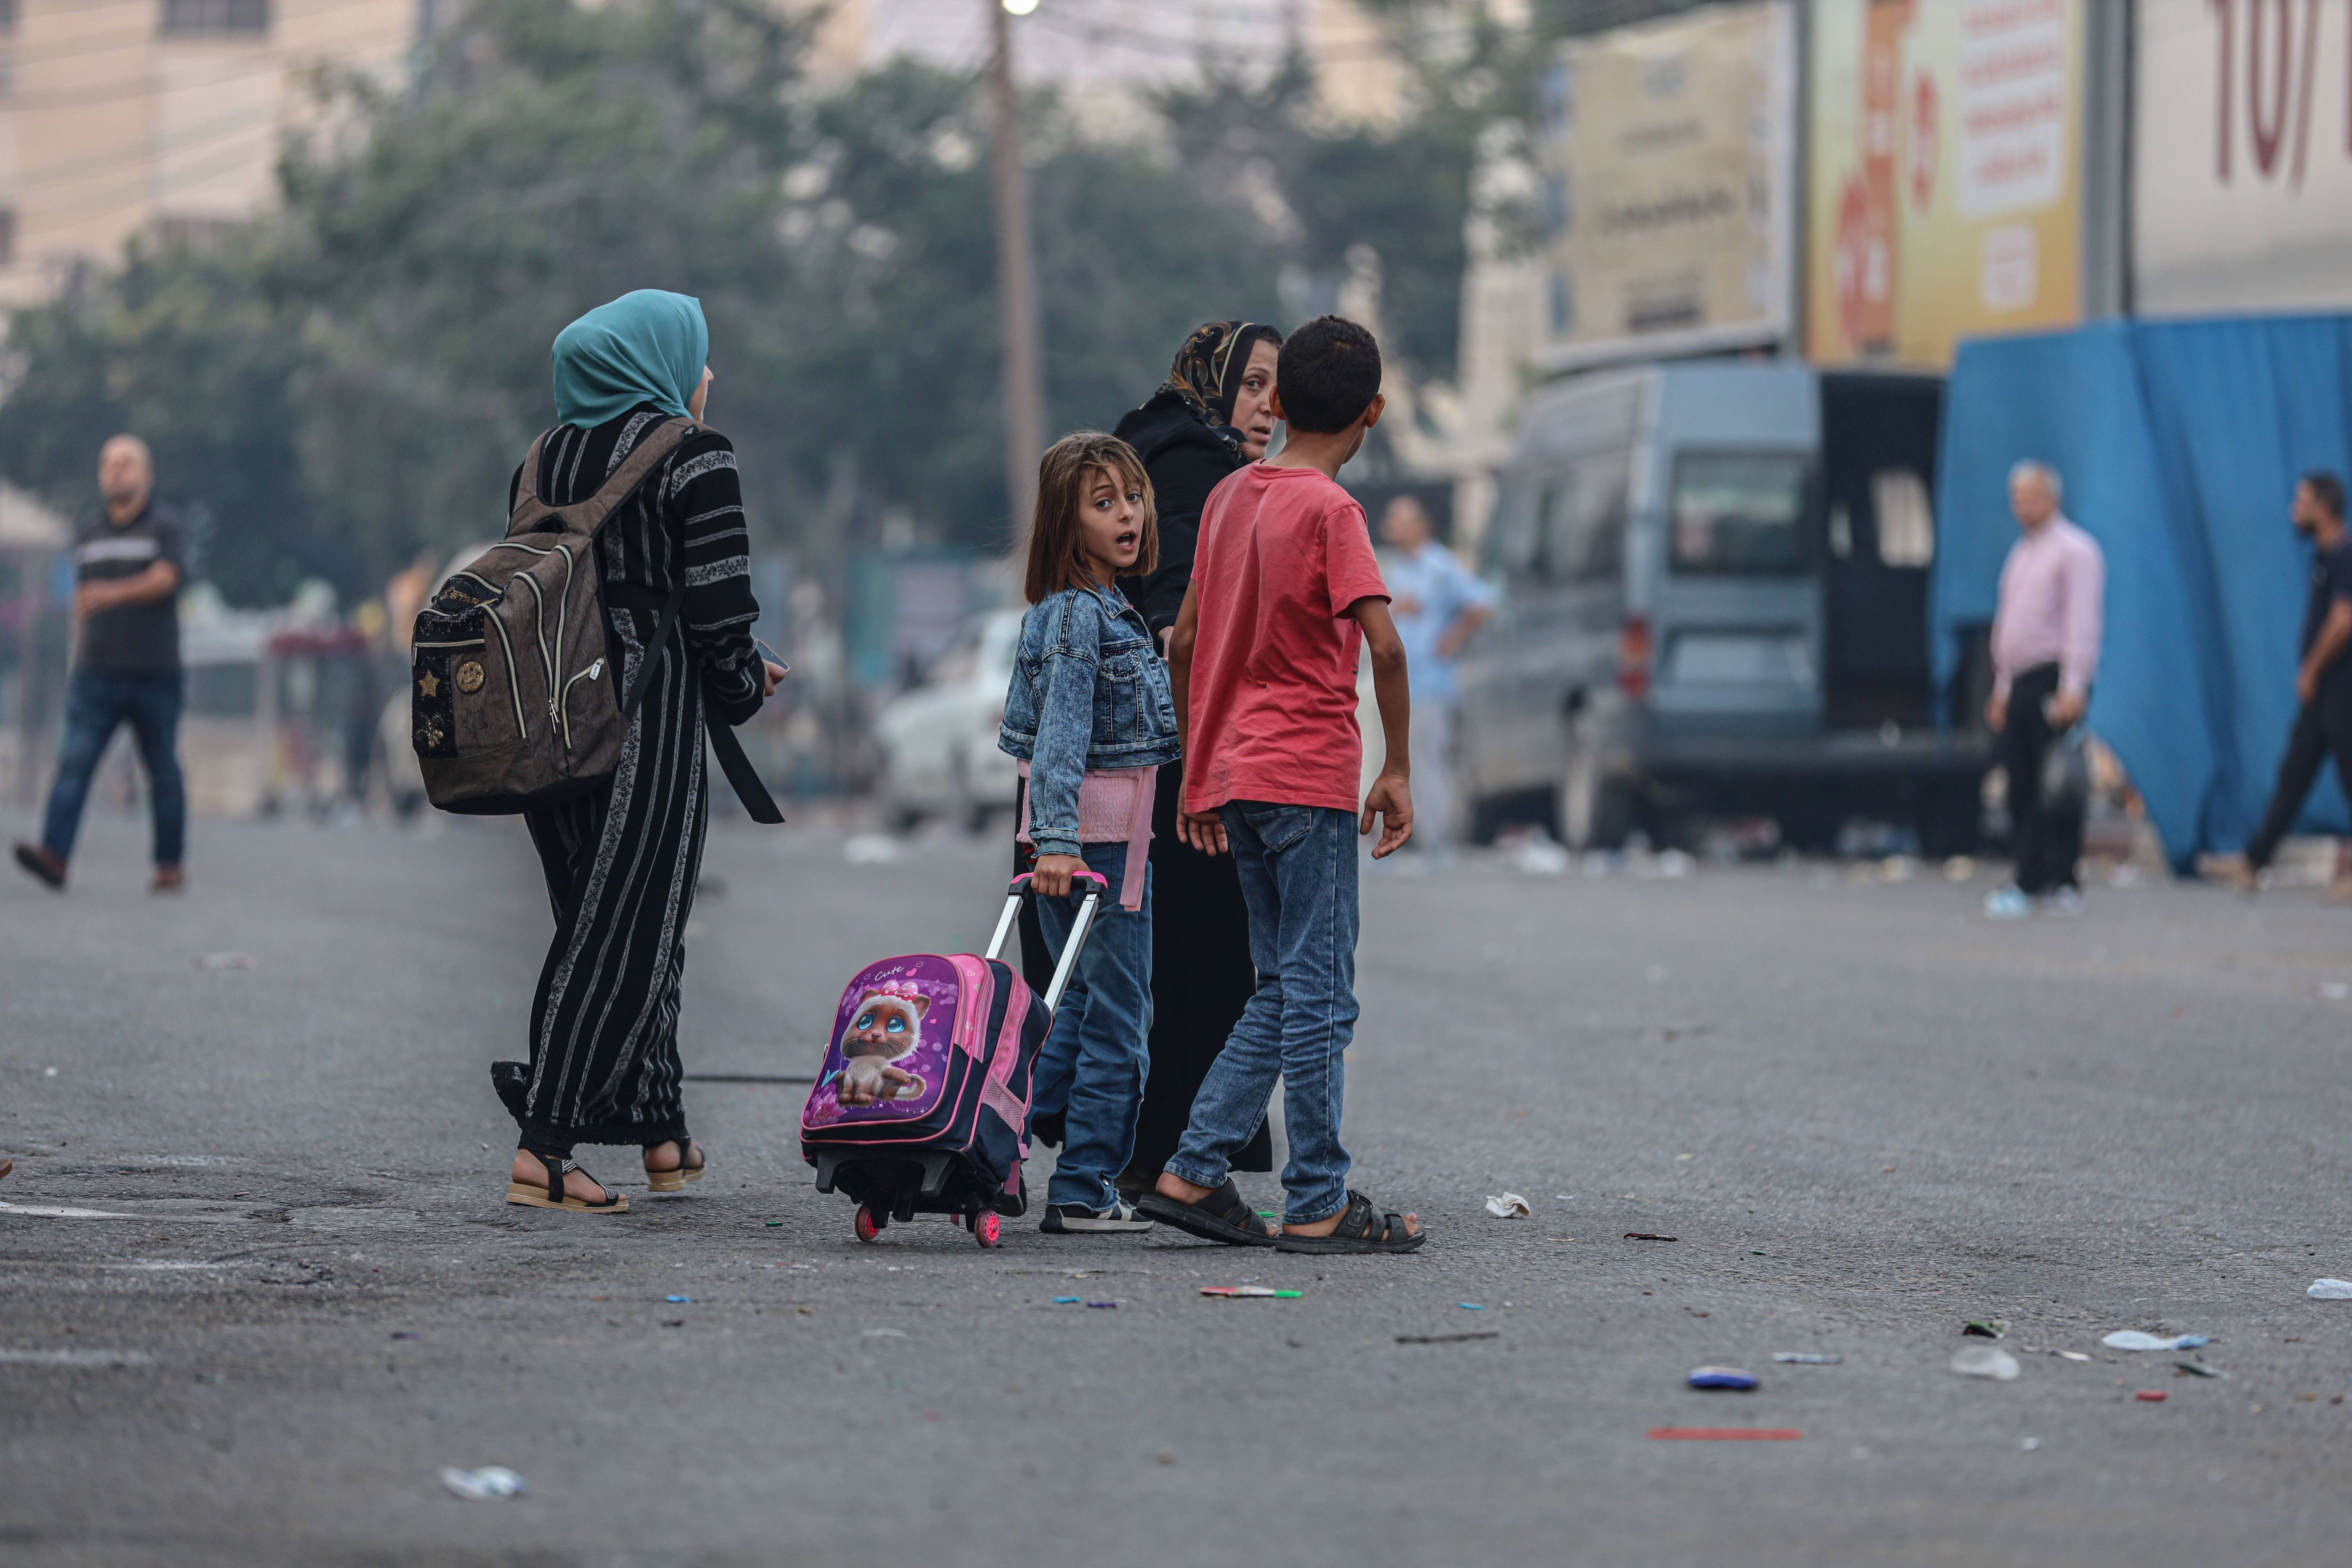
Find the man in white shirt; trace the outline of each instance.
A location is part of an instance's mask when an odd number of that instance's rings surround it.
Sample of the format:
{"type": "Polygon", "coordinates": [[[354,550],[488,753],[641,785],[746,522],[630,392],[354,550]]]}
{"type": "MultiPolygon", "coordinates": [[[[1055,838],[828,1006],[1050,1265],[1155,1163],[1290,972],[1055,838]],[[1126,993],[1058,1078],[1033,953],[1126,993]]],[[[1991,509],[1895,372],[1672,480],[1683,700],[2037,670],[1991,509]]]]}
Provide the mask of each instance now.
{"type": "Polygon", "coordinates": [[[2011,469],[2011,501],[2021,532],[2003,565],[1990,643],[1996,684],[1987,710],[1988,725],[2000,735],[2016,864],[2016,884],[1988,898],[1987,913],[2008,919],[2030,912],[2030,900],[2047,896],[2062,913],[2080,907],[2076,867],[2081,855],[2083,825],[2080,805],[2047,811],[2041,798],[2042,768],[2051,743],[2084,717],[2103,640],[2104,556],[2095,541],[2060,512],[2063,487],[2058,472],[2042,463],[2025,460],[2011,469]]]}
{"type": "Polygon", "coordinates": [[[1402,494],[1391,501],[1381,516],[1381,535],[1390,551],[1381,571],[1391,595],[1391,612],[1406,651],[1413,718],[1411,744],[1416,798],[1415,841],[1439,864],[1449,857],[1452,824],[1451,737],[1458,687],[1454,668],[1465,641],[1491,616],[1494,592],[1435,540],[1427,510],[1416,498],[1402,494]]]}

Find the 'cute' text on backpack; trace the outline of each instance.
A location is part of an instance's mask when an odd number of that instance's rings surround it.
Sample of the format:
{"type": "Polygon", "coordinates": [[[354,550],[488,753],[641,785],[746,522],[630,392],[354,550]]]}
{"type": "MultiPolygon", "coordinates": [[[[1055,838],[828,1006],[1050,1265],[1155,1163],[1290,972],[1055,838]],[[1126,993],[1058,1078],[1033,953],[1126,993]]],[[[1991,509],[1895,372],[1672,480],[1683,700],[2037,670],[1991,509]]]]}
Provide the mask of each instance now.
{"type": "MultiPolygon", "coordinates": [[[[458,814],[513,814],[578,793],[615,771],[626,726],[651,675],[650,654],[626,693],[608,658],[603,586],[591,547],[599,527],[698,426],[672,418],[646,432],[602,488],[586,500],[561,508],[544,503],[535,490],[542,434],[525,460],[505,540],[449,578],[415,618],[411,687],[413,740],[432,805],[458,814]]],[[[682,601],[682,588],[666,602],[649,650],[661,649],[682,601]]]]}

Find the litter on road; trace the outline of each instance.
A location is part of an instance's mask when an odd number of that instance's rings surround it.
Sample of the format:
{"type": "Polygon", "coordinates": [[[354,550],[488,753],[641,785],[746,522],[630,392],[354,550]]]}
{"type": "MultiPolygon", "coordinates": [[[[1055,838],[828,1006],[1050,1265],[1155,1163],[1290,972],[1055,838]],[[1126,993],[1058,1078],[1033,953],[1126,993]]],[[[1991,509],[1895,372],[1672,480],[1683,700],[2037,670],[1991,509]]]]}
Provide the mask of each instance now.
{"type": "Polygon", "coordinates": [[[2317,1300],[2352,1300],[2352,1281],[2332,1278],[2323,1278],[2315,1280],[2307,1289],[2306,1296],[2317,1300]]]}
{"type": "Polygon", "coordinates": [[[1433,1344],[1465,1342],[1499,1338],[1499,1331],[1470,1331],[1414,1335],[1395,1335],[1395,1342],[1402,1344],[1433,1344]]]}
{"type": "Polygon", "coordinates": [[[1531,1208],[1527,1198],[1515,1193],[1507,1192],[1501,1194],[1486,1196],[1486,1210],[1494,1216],[1524,1218],[1531,1217],[1531,1208]]]}
{"type": "Polygon", "coordinates": [[[1839,1354],[1781,1352],[1774,1352],[1771,1359],[1776,1363],[1791,1364],[1827,1365],[1842,1364],[1843,1357],[1839,1354]]]}
{"type": "Polygon", "coordinates": [[[2158,1390],[2140,1390],[2136,1393],[2135,1399],[2141,1402],[2158,1403],[2166,1401],[2168,1396],[2167,1391],[2158,1390]]]}
{"type": "Polygon", "coordinates": [[[1231,1299],[1301,1299],[1303,1292],[1293,1289],[1278,1289],[1264,1286],[1244,1285],[1241,1286],[1206,1286],[1200,1288],[1200,1294],[1210,1297],[1231,1299]]]}
{"type": "Polygon", "coordinates": [[[1975,1346],[1959,1351],[1952,1359],[1950,1371],[1961,1375],[1984,1378],[2003,1382],[2015,1381],[2021,1374],[2021,1367],[2014,1356],[2006,1352],[1990,1347],[1975,1346]]]}
{"type": "Polygon", "coordinates": [[[2054,1353],[2064,1359],[2077,1363],[2088,1363],[2092,1358],[2085,1352],[2063,1350],[2057,1350],[2054,1353]]]}
{"type": "Polygon", "coordinates": [[[1998,1339],[2004,1337],[2010,1326],[2008,1320],[2000,1319],[1970,1320],[1963,1325],[1962,1335],[1967,1336],[1998,1339]]]}
{"type": "Polygon", "coordinates": [[[2222,1379],[2228,1376],[2225,1372],[2194,1360],[2181,1359],[2173,1363],[2179,1373],[2212,1379],[2222,1379]]]}
{"type": "Polygon", "coordinates": [[[1092,1310],[1115,1310],[1118,1304],[1116,1300],[1087,1301],[1086,1306],[1092,1310]]]}
{"type": "Polygon", "coordinates": [[[1722,1366],[1702,1366],[1692,1371],[1686,1377],[1686,1384],[1696,1390],[1752,1392],[1759,1386],[1759,1379],[1754,1373],[1742,1369],[1722,1366]]]}
{"type": "Polygon", "coordinates": [[[1643,1241],[1665,1242],[1678,1242],[1678,1237],[1656,1233],[1627,1232],[1622,1238],[1643,1241]]]}
{"type": "Polygon", "coordinates": [[[1688,1427],[1661,1426],[1649,1429],[1646,1436],[1653,1440],[1735,1441],[1743,1440],[1776,1441],[1798,1440],[1803,1436],[1802,1429],[1790,1427],[1688,1427]]]}
{"type": "Polygon", "coordinates": [[[522,1477],[504,1467],[491,1466],[471,1470],[445,1466],[439,1472],[439,1479],[446,1489],[459,1497],[474,1500],[503,1500],[525,1493],[528,1488],[522,1477]]]}
{"type": "Polygon", "coordinates": [[[1456,1305],[1462,1310],[1482,1311],[1486,1310],[1485,1306],[1481,1304],[1467,1302],[1461,1302],[1456,1305]]]}
{"type": "Polygon", "coordinates": [[[2101,1342],[2109,1348],[2132,1352],[2188,1350],[2200,1347],[2210,1342],[2210,1336],[2194,1334],[2168,1337],[2158,1336],[2140,1331],[2126,1330],[2114,1331],[2105,1336],[2101,1342]]]}
{"type": "Polygon", "coordinates": [[[1064,1296],[1052,1299],[1055,1304],[1078,1304],[1082,1301],[1082,1298],[1076,1296],[1064,1296]]]}
{"type": "Polygon", "coordinates": [[[692,1300],[689,1296],[682,1294],[671,1294],[665,1297],[666,1302],[673,1304],[684,1304],[688,1303],[692,1300]]]}

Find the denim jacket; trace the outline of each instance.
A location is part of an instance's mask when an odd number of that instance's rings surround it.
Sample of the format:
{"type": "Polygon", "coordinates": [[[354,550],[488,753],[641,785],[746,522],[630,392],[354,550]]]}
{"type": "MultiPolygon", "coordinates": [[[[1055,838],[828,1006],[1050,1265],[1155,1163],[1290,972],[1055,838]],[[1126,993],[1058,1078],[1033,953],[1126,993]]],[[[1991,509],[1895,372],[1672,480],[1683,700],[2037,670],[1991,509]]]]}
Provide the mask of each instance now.
{"type": "Polygon", "coordinates": [[[1031,764],[1029,793],[1031,835],[1039,853],[1077,855],[1078,789],[1084,772],[1160,765],[1179,757],[1178,731],[1167,666],[1158,654],[1142,616],[1118,591],[1076,587],[1056,593],[1027,610],[1000,731],[999,749],[1031,764]]]}

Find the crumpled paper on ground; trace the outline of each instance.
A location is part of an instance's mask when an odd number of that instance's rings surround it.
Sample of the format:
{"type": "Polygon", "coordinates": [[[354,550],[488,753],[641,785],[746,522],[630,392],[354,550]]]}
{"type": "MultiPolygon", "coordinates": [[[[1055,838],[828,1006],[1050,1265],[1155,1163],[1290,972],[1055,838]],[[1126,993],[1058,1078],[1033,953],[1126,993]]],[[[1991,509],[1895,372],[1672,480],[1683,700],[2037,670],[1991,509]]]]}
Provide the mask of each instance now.
{"type": "Polygon", "coordinates": [[[1486,1210],[1495,1217],[1531,1217],[1531,1209],[1528,1198],[1515,1193],[1507,1192],[1501,1194],[1486,1196],[1486,1210]]]}
{"type": "Polygon", "coordinates": [[[2022,1371],[2017,1360],[2007,1352],[1985,1346],[1965,1348],[1954,1355],[1950,1369],[1956,1373],[2003,1382],[2015,1381],[2022,1371]]]}
{"type": "Polygon", "coordinates": [[[2198,1348],[2210,1342],[2209,1336],[2191,1334],[2167,1338],[2138,1331],[2126,1330],[2112,1332],[2105,1336],[2101,1342],[2109,1348],[2126,1351],[2169,1351],[2198,1348]]]}
{"type": "Polygon", "coordinates": [[[528,1489],[524,1479],[511,1469],[492,1465],[470,1471],[446,1466],[438,1472],[442,1484],[455,1495],[473,1500],[503,1500],[524,1493],[528,1489]]]}
{"type": "Polygon", "coordinates": [[[2308,1297],[2317,1300],[2352,1300],[2352,1281],[2332,1278],[2322,1278],[2315,1281],[2306,1291],[2308,1297]]]}

